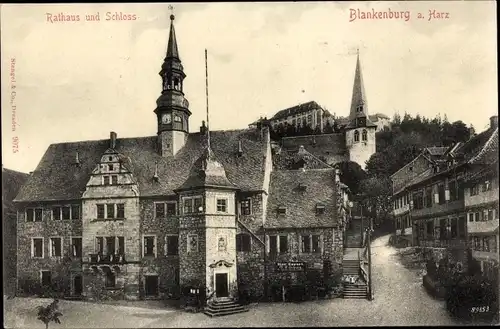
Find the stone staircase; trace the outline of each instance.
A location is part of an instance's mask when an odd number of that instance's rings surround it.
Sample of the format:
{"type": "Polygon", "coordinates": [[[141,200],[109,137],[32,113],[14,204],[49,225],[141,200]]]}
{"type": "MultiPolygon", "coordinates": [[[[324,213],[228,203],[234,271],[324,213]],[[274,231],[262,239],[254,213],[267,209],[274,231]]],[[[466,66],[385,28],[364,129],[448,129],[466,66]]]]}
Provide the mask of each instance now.
{"type": "Polygon", "coordinates": [[[363,284],[345,284],[344,287],[343,298],[346,299],[367,299],[368,295],[367,290],[367,286],[364,282],[363,284]]]}
{"type": "Polygon", "coordinates": [[[211,317],[228,315],[240,313],[244,312],[248,312],[248,308],[239,304],[235,300],[228,298],[223,299],[219,298],[219,299],[209,302],[208,303],[204,310],[204,314],[205,314],[211,317]]]}

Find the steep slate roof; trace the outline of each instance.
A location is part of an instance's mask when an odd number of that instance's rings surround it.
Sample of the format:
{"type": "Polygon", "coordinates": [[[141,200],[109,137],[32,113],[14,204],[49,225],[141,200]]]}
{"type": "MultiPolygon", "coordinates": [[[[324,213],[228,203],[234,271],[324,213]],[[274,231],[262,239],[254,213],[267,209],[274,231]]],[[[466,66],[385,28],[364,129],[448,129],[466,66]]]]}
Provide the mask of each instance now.
{"type": "Polygon", "coordinates": [[[496,128],[491,136],[481,151],[468,162],[474,164],[492,164],[498,161],[498,155],[499,157],[498,148],[498,128],[496,128]]]}
{"type": "Polygon", "coordinates": [[[455,153],[463,159],[461,160],[468,161],[472,158],[482,150],[498,128],[494,129],[490,128],[477,135],[470,139],[459,148],[455,153]]]}
{"type": "Polygon", "coordinates": [[[2,192],[3,206],[4,214],[15,214],[16,211],[12,203],[12,201],[15,197],[23,185],[27,180],[29,176],[28,174],[4,168],[2,168],[2,192]]]}
{"type": "Polygon", "coordinates": [[[264,227],[269,228],[332,227],[337,225],[337,217],[335,208],[336,204],[335,169],[320,169],[318,170],[297,170],[275,171],[271,172],[271,177],[266,220],[264,227]],[[319,204],[325,205],[325,213],[320,215],[316,215],[316,206],[319,204]],[[286,215],[278,215],[277,209],[281,206],[286,206],[286,215]],[[300,188],[300,186],[306,186],[305,190],[300,188]]]}
{"type": "Polygon", "coordinates": [[[303,165],[308,169],[324,169],[333,168],[306,150],[302,147],[297,151],[291,151],[285,150],[280,152],[273,155],[273,165],[275,170],[282,170],[297,169],[303,165]]]}
{"type": "Polygon", "coordinates": [[[282,138],[282,150],[293,152],[297,152],[302,145],[306,150],[319,159],[330,158],[336,156],[345,157],[347,154],[345,135],[341,133],[334,133],[332,134],[327,134],[303,136],[287,137],[282,138]]]}
{"type": "Polygon", "coordinates": [[[297,105],[280,111],[275,114],[270,120],[275,120],[284,119],[290,116],[306,112],[308,112],[315,109],[322,109],[315,101],[311,101],[306,103],[297,105]]]}
{"type": "MultiPolygon", "coordinates": [[[[35,171],[16,197],[16,201],[40,201],[80,199],[92,171],[99,161],[101,156],[109,147],[109,140],[101,140],[54,144],[50,145],[35,171]],[[79,155],[80,166],[73,165],[76,151],[79,155]]],[[[115,150],[130,159],[131,170],[139,186],[140,196],[173,195],[173,190],[179,188],[187,179],[190,173],[192,165],[203,153],[202,135],[198,133],[193,133],[188,136],[186,144],[175,157],[168,158],[160,156],[157,151],[157,136],[134,138],[127,138],[117,139],[115,150]],[[159,183],[153,179],[156,161],[158,168],[159,183]]],[[[265,154],[266,146],[258,131],[254,129],[243,129],[228,131],[214,131],[210,132],[212,149],[215,155],[224,166],[228,179],[244,191],[263,190],[265,154]],[[238,155],[238,143],[240,139],[243,152],[241,156],[238,155]]]]}

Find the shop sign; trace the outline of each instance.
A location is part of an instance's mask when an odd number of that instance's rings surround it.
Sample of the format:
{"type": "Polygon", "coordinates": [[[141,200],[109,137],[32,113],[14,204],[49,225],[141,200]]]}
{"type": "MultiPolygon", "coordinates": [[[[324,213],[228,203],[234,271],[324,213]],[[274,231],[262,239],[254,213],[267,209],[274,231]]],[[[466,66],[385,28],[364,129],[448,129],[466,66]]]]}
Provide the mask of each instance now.
{"type": "Polygon", "coordinates": [[[276,265],[276,271],[281,272],[290,272],[305,271],[306,266],[306,262],[277,262],[276,265]]]}

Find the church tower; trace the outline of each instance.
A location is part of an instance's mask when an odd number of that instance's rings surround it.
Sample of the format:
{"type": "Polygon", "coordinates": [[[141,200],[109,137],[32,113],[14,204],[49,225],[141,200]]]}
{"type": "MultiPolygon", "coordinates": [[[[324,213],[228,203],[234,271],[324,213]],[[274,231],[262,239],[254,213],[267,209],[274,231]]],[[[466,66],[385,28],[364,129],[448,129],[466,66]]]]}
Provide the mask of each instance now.
{"type": "Polygon", "coordinates": [[[172,14],[170,17],[171,21],[169,38],[166,56],[160,72],[159,73],[162,79],[162,92],[160,96],[157,100],[157,106],[154,112],[157,117],[158,151],[163,157],[175,156],[179,150],[183,147],[186,142],[189,132],[189,118],[191,114],[189,110],[189,103],[184,96],[183,87],[183,81],[186,76],[183,69],[179,55],[174,26],[173,22],[175,17],[172,14]]]}
{"type": "Polygon", "coordinates": [[[358,50],[357,59],[354,80],[352,98],[348,125],[346,127],[346,144],[349,154],[349,160],[357,163],[364,169],[366,166],[366,162],[376,151],[376,142],[375,138],[376,126],[369,118],[366,97],[360,63],[359,54],[358,50]]]}

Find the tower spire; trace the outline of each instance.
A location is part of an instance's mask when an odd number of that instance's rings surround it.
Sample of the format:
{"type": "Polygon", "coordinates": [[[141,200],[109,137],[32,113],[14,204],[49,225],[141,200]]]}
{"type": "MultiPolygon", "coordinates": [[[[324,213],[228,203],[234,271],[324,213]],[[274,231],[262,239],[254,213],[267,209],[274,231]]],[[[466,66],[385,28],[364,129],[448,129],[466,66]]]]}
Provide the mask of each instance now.
{"type": "Polygon", "coordinates": [[[174,7],[170,6],[169,7],[172,11],[170,18],[171,22],[170,27],[170,31],[167,50],[167,54],[166,57],[169,58],[173,58],[180,59],[179,56],[178,48],[176,38],[175,30],[173,22],[174,22],[175,17],[173,13],[173,8],[174,7]]]}
{"type": "Polygon", "coordinates": [[[357,56],[353,88],[351,104],[350,113],[350,119],[352,120],[360,116],[368,116],[367,108],[366,93],[365,94],[364,83],[361,68],[360,59],[359,48],[356,49],[357,56]]]}

